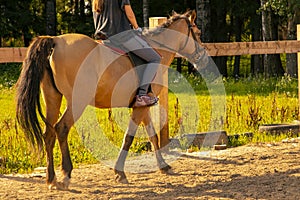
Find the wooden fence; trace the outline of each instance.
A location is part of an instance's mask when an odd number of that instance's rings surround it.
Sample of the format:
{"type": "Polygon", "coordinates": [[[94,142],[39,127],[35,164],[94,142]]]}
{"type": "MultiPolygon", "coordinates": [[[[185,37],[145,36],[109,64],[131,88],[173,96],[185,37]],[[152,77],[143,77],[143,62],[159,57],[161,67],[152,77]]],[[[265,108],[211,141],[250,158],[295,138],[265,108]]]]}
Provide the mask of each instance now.
{"type": "MultiPolygon", "coordinates": [[[[203,46],[207,49],[209,56],[229,56],[242,55],[253,54],[251,55],[258,54],[269,54],[292,53],[296,53],[300,52],[300,41],[294,40],[287,40],[283,41],[277,41],[255,42],[244,42],[222,43],[203,43],[203,46]]],[[[26,55],[27,49],[26,47],[16,47],[12,48],[0,48],[0,63],[21,62],[23,61],[26,55]]]]}
{"type": "MultiPolygon", "coordinates": [[[[297,40],[279,41],[255,42],[244,42],[222,43],[203,43],[203,46],[207,49],[209,56],[233,56],[237,55],[258,54],[269,54],[292,53],[298,53],[298,74],[300,74],[300,24],[297,27],[297,40]]],[[[0,48],[0,63],[21,62],[23,61],[26,55],[27,48],[21,47],[15,48],[0,48]]],[[[169,143],[169,138],[168,119],[164,119],[165,124],[160,124],[160,145],[164,146],[169,143]]],[[[160,104],[164,113],[168,110],[168,89],[164,88],[160,97],[160,104]]],[[[298,80],[298,96],[300,97],[300,77],[298,80]]],[[[168,79],[166,74],[164,82],[168,79]]],[[[300,104],[300,98],[299,99],[299,106],[300,104]]]]}

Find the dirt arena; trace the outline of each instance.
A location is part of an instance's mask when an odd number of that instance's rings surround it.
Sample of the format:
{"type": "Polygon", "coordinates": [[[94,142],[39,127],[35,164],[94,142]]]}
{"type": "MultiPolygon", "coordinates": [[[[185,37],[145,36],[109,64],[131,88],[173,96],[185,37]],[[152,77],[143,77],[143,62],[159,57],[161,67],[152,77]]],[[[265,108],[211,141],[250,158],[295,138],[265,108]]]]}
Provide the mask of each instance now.
{"type": "MultiPolygon", "coordinates": [[[[143,173],[126,173],[130,184],[123,184],[115,183],[112,169],[103,164],[91,165],[84,165],[74,169],[70,186],[69,191],[48,190],[45,181],[45,177],[35,177],[31,174],[21,175],[0,175],[0,199],[273,199],[300,199],[300,139],[285,142],[250,145],[218,151],[213,150],[204,154],[198,152],[183,155],[175,161],[170,163],[174,173],[173,175],[163,175],[158,171],[143,173]]],[[[142,165],[143,160],[141,159],[139,164],[142,165]]]]}

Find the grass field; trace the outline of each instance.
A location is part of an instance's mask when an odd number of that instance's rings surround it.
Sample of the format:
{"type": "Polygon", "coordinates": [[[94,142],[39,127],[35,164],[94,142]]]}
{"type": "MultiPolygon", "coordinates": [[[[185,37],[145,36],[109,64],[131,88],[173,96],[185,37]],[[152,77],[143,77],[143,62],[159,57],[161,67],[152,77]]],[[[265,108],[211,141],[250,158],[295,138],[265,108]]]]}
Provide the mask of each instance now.
{"type": "MultiPolygon", "coordinates": [[[[207,89],[206,83],[199,77],[191,75],[181,76],[171,73],[169,79],[169,84],[171,89],[169,95],[169,125],[171,137],[178,137],[183,134],[207,131],[211,129],[212,124],[223,122],[223,129],[230,135],[248,132],[254,132],[254,137],[252,141],[241,139],[231,145],[238,145],[250,142],[256,142],[278,140],[285,136],[279,136],[277,138],[258,133],[258,126],[262,124],[279,123],[290,123],[297,119],[298,113],[297,80],[289,77],[285,77],[266,79],[259,77],[247,78],[243,78],[239,80],[229,79],[223,79],[225,90],[225,95],[226,115],[221,119],[212,119],[212,97],[207,89]],[[193,89],[187,91],[186,86],[193,89]]],[[[69,140],[71,155],[73,161],[75,165],[79,163],[93,163],[98,162],[98,159],[106,159],[116,156],[129,120],[131,109],[98,109],[88,108],[75,127],[71,129],[69,140]],[[89,121],[91,114],[96,116],[96,121],[89,121]],[[87,137],[98,138],[98,141],[86,140],[87,137]],[[97,159],[91,153],[86,147],[90,147],[96,155],[97,159]]],[[[0,119],[0,173],[11,173],[31,171],[34,167],[41,166],[45,166],[45,160],[41,154],[39,158],[31,150],[30,146],[25,139],[23,134],[16,123],[14,98],[15,92],[14,85],[18,76],[19,65],[17,65],[8,69],[1,65],[0,73],[0,108],[1,112],[0,119]]],[[[137,133],[137,137],[132,147],[132,153],[141,152],[143,149],[142,145],[147,139],[146,134],[144,129],[141,125],[137,133]]],[[[60,156],[59,149],[56,144],[55,149],[55,162],[57,166],[60,161],[60,156]]]]}

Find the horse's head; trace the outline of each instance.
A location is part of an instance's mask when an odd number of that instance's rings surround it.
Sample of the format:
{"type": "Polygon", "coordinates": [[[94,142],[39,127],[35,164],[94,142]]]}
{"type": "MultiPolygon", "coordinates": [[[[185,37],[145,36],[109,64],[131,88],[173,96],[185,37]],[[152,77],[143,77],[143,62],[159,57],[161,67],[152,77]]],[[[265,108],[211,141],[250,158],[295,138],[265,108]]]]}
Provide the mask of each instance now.
{"type": "Polygon", "coordinates": [[[195,23],[196,17],[196,11],[194,10],[188,13],[191,13],[189,18],[190,22],[190,25],[192,33],[193,34],[195,35],[193,36],[195,40],[197,40],[200,44],[201,42],[200,38],[201,36],[201,31],[197,26],[195,23]]]}
{"type": "MultiPolygon", "coordinates": [[[[195,23],[196,17],[196,11],[194,10],[190,10],[183,14],[182,15],[178,14],[174,11],[173,12],[172,18],[176,20],[182,20],[181,23],[186,23],[186,25],[180,25],[179,23],[179,27],[185,29],[188,28],[191,33],[191,37],[197,41],[197,42],[201,43],[200,37],[201,35],[201,31],[197,26],[195,23]]],[[[185,34],[184,32],[186,30],[182,30],[184,31],[182,33],[185,34]]],[[[189,36],[189,33],[188,34],[189,36]]]]}
{"type": "Polygon", "coordinates": [[[183,14],[178,14],[174,11],[172,15],[165,23],[153,30],[148,31],[152,37],[152,41],[155,41],[155,43],[159,44],[159,47],[174,52],[178,53],[182,55],[187,58],[190,62],[194,63],[198,63],[200,59],[202,59],[205,52],[204,48],[201,45],[200,36],[201,32],[198,28],[195,23],[196,16],[196,12],[191,10],[183,14]]]}
{"type": "Polygon", "coordinates": [[[181,33],[178,39],[179,44],[178,53],[186,57],[191,62],[195,64],[195,63],[199,63],[200,59],[202,59],[204,54],[205,55],[207,54],[206,53],[203,47],[202,47],[200,38],[201,32],[200,30],[195,23],[196,15],[196,13],[193,9],[192,11],[188,11],[185,13],[181,15],[174,13],[173,14],[171,18],[173,21],[169,27],[169,29],[174,30],[180,33],[181,33]]]}

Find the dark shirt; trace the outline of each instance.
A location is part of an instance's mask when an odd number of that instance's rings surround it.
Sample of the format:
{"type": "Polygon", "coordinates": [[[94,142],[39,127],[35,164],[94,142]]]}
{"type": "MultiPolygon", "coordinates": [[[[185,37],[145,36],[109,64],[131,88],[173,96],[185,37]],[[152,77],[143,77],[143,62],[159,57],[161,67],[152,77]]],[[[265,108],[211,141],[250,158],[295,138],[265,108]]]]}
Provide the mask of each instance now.
{"type": "Polygon", "coordinates": [[[107,37],[107,38],[119,33],[126,31],[131,29],[130,23],[125,13],[124,8],[125,5],[130,5],[130,0],[104,0],[104,8],[102,13],[94,12],[93,14],[94,24],[96,31],[95,30],[95,35],[101,34],[107,37]]]}

